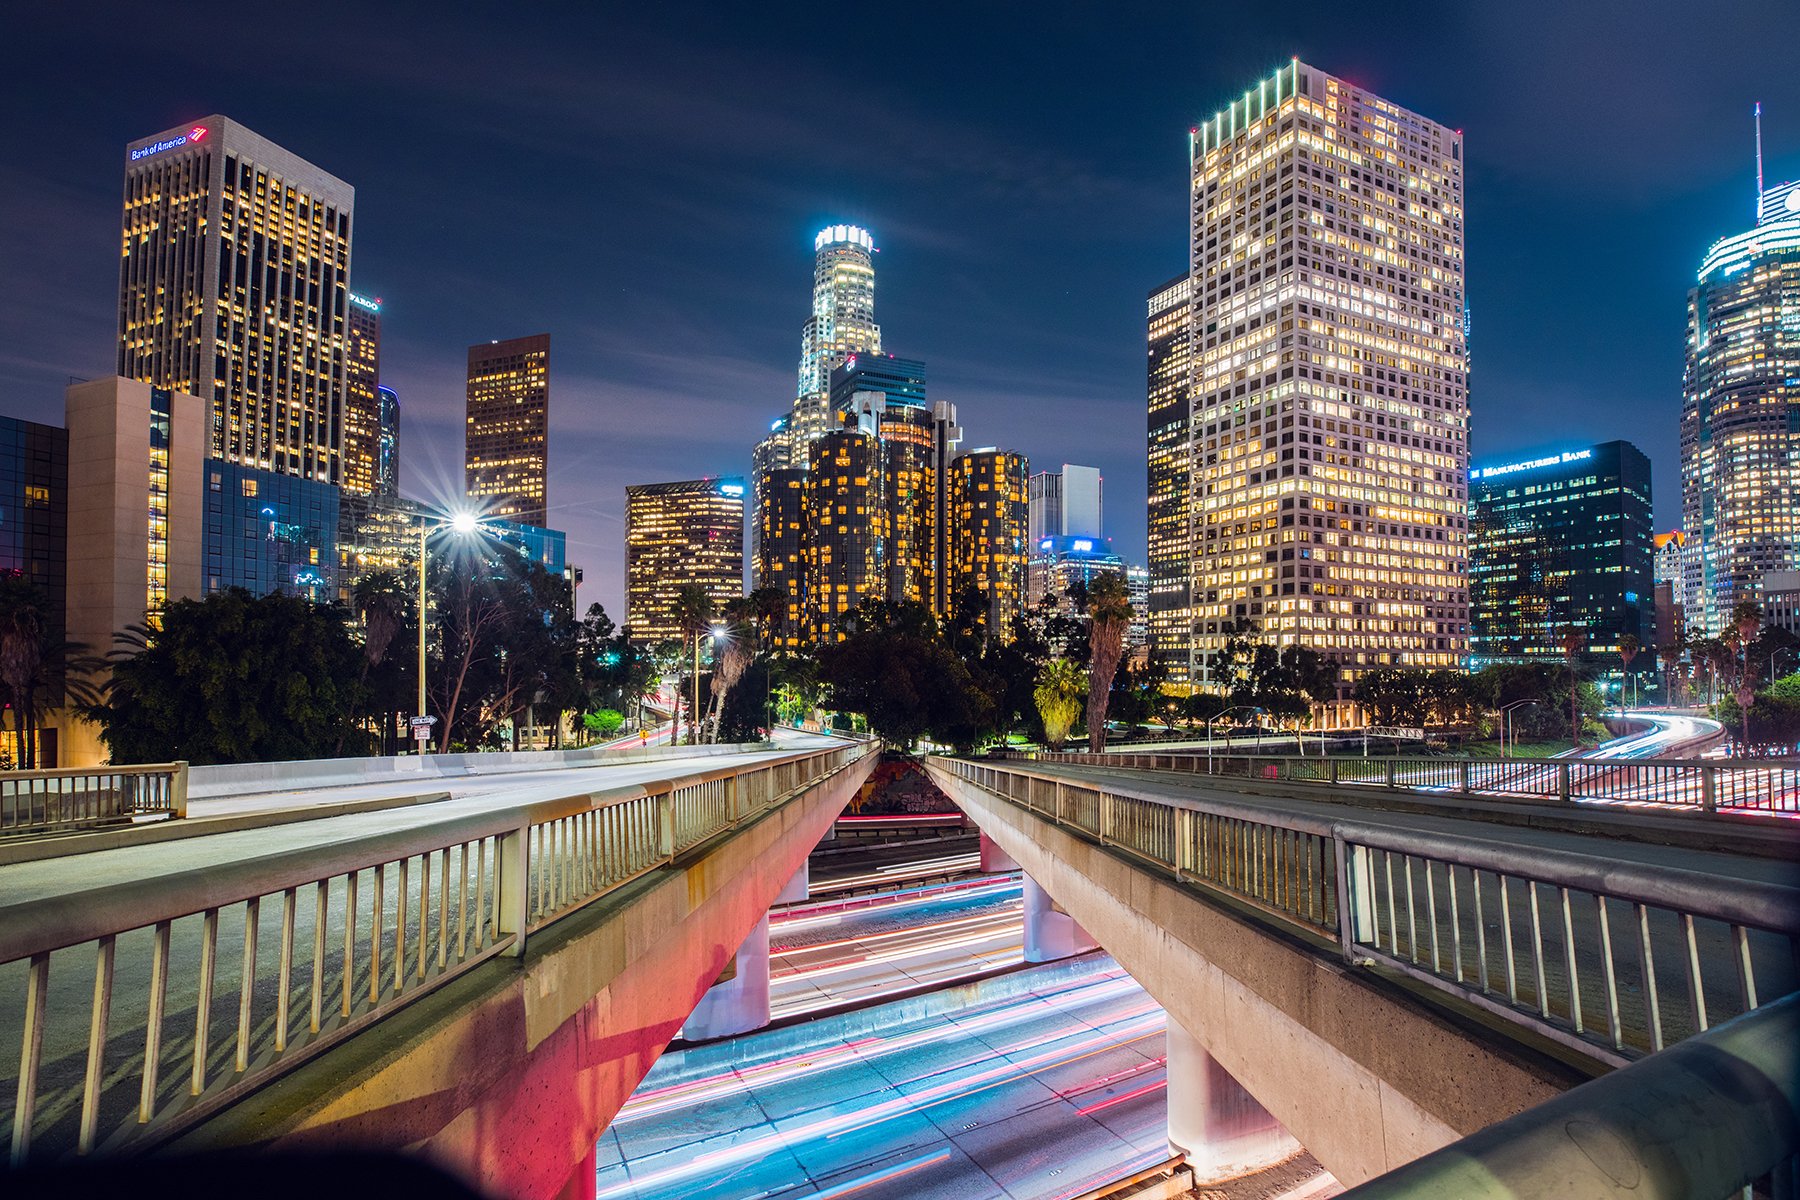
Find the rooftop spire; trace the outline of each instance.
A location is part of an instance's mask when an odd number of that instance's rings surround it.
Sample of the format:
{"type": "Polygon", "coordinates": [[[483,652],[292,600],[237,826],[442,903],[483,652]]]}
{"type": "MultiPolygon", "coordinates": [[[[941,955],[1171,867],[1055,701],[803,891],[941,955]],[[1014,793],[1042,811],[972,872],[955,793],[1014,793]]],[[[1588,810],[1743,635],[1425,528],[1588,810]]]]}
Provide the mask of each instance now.
{"type": "Polygon", "coordinates": [[[1759,221],[1761,213],[1761,202],[1764,191],[1764,180],[1760,116],[1761,118],[1760,102],[1755,102],[1753,111],[1755,135],[1757,210],[1759,221]]]}

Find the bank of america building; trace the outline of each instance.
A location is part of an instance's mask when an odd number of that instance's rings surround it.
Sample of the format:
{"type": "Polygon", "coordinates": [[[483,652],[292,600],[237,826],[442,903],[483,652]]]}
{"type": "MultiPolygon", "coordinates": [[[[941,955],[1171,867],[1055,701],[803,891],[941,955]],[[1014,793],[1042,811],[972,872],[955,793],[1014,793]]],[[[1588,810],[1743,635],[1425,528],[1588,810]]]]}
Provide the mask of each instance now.
{"type": "Polygon", "coordinates": [[[1657,640],[1654,619],[1652,494],[1650,460],[1629,442],[1615,441],[1475,465],[1470,472],[1470,578],[1473,666],[1499,661],[1561,660],[1561,633],[1571,627],[1584,633],[1589,655],[1616,660],[1622,636],[1637,636],[1647,663],[1657,640]]]}

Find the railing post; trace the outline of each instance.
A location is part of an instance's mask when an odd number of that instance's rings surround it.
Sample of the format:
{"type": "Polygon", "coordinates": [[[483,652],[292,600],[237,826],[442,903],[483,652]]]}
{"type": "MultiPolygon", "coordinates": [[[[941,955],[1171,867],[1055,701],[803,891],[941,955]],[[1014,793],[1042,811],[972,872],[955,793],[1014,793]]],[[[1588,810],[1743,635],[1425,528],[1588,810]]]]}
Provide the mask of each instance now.
{"type": "Polygon", "coordinates": [[[1471,791],[1471,764],[1469,760],[1465,759],[1459,762],[1460,791],[1465,794],[1471,791]]]}
{"type": "Polygon", "coordinates": [[[523,956],[529,912],[529,841],[530,827],[525,825],[496,837],[495,864],[495,888],[499,903],[496,924],[496,935],[512,934],[514,941],[505,952],[509,957],[523,956]]]}
{"type": "Polygon", "coordinates": [[[189,762],[181,761],[176,763],[170,782],[170,801],[171,817],[175,819],[185,818],[187,814],[188,796],[189,762]]]}
{"type": "Polygon", "coordinates": [[[1194,810],[1178,807],[1175,811],[1173,859],[1174,876],[1177,881],[1183,881],[1193,866],[1194,825],[1195,815],[1194,810]]]}
{"type": "Polygon", "coordinates": [[[1570,778],[1571,764],[1565,761],[1558,764],[1558,800],[1567,804],[1570,800],[1570,778]]]}
{"type": "Polygon", "coordinates": [[[656,796],[655,801],[658,807],[659,855],[664,861],[672,861],[675,851],[674,790],[672,787],[656,796]]]}
{"type": "Polygon", "coordinates": [[[1329,759],[1330,782],[1334,785],[1340,783],[1340,764],[1338,759],[1334,757],[1329,759]]]}
{"type": "Polygon", "coordinates": [[[1396,787],[1395,772],[1395,760],[1390,758],[1386,760],[1385,769],[1385,784],[1390,789],[1396,787]]]}
{"type": "Polygon", "coordinates": [[[1103,792],[1098,792],[1097,819],[1097,835],[1102,845],[1108,844],[1108,828],[1113,825],[1114,807],[1114,799],[1111,793],[1103,792]]]}
{"type": "Polygon", "coordinates": [[[1053,816],[1057,823],[1064,823],[1064,817],[1065,799],[1064,794],[1065,788],[1063,782],[1059,780],[1054,783],[1053,802],[1053,816]]]}
{"type": "Polygon", "coordinates": [[[1372,927],[1374,909],[1373,896],[1371,854],[1367,847],[1348,845],[1341,836],[1333,836],[1336,867],[1337,905],[1341,954],[1347,962],[1356,962],[1355,949],[1363,932],[1372,927]]]}
{"type": "Polygon", "coordinates": [[[1711,814],[1717,812],[1716,781],[1716,766],[1704,763],[1701,767],[1701,788],[1702,808],[1705,813],[1711,814]]]}
{"type": "Polygon", "coordinates": [[[725,779],[726,789],[726,814],[728,823],[735,824],[741,816],[740,807],[740,790],[739,786],[740,776],[734,775],[725,779]]]}

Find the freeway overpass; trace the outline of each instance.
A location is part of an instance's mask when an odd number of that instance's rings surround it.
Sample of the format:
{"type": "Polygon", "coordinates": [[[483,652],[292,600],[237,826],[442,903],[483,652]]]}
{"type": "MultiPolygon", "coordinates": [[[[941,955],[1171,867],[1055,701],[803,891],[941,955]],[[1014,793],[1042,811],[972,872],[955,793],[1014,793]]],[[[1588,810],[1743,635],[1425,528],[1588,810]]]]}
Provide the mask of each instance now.
{"type": "MultiPolygon", "coordinates": [[[[698,1038],[749,1027],[767,1016],[768,912],[872,766],[867,746],[823,741],[695,759],[665,756],[535,773],[431,779],[448,798],[294,821],[269,801],[194,800],[182,820],[83,837],[163,839],[0,868],[0,1053],[19,1066],[0,1086],[14,1159],[148,1148],[374,1146],[420,1149],[496,1196],[590,1195],[595,1138],[678,1029],[698,1038]],[[217,831],[173,836],[182,821],[217,831]]],[[[1224,1170],[1301,1141],[1344,1181],[1369,1180],[1792,989],[1800,904],[1779,854],[1799,849],[1783,818],[1732,812],[1749,795],[1785,797],[1788,785],[1764,768],[1753,788],[1716,763],[1686,783],[1670,768],[1591,764],[1442,767],[1422,761],[1323,771],[1316,760],[1243,760],[1237,777],[1199,777],[1166,755],[1087,762],[930,760],[927,767],[984,829],[990,868],[1022,867],[1026,959],[1053,960],[1100,941],[1167,1010],[1170,1142],[1224,1170]],[[1634,809],[1647,788],[1657,797],[1693,796],[1687,814],[1634,809]]]]}

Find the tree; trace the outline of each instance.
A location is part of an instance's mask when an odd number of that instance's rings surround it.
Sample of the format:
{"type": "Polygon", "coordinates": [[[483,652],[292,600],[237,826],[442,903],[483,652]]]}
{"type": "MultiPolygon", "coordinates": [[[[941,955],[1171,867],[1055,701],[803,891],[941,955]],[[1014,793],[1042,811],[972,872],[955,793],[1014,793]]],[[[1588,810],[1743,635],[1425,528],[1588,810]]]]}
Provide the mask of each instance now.
{"type": "Polygon", "coordinates": [[[341,612],[300,598],[274,594],[257,599],[241,589],[231,589],[200,600],[179,600],[165,607],[160,629],[123,633],[110,680],[100,697],[77,710],[98,725],[115,764],[184,760],[196,764],[307,759],[330,756],[347,740],[363,753],[367,736],[353,725],[360,703],[360,651],[349,634],[341,612]]]}
{"type": "MultiPolygon", "coordinates": [[[[1624,675],[1630,678],[1633,662],[1641,649],[1641,640],[1634,634],[1624,634],[1619,641],[1619,652],[1622,662],[1624,675]]],[[[1635,681],[1633,681],[1633,702],[1635,705],[1635,681]]]]}
{"type": "Polygon", "coordinates": [[[713,740],[718,742],[718,722],[723,713],[727,697],[748,669],[758,650],[758,629],[756,608],[749,596],[728,602],[722,614],[726,632],[715,643],[715,662],[712,676],[713,740]]]}
{"type": "Polygon", "coordinates": [[[1046,744],[1053,750],[1060,751],[1081,711],[1082,698],[1088,687],[1088,681],[1079,667],[1065,657],[1047,662],[1040,670],[1034,691],[1035,704],[1043,722],[1046,744]]]}
{"type": "Polygon", "coordinates": [[[1568,672],[1568,686],[1571,734],[1574,748],[1578,750],[1582,743],[1581,723],[1578,710],[1576,660],[1585,646],[1586,639],[1584,632],[1570,625],[1561,631],[1558,638],[1568,672]]]}
{"type": "Polygon", "coordinates": [[[898,749],[907,749],[924,736],[970,750],[992,733],[992,703],[968,665],[945,644],[929,611],[910,602],[867,601],[848,616],[845,639],[818,652],[818,677],[827,689],[827,705],[842,712],[863,714],[873,732],[898,749]]]}
{"type": "Polygon", "coordinates": [[[623,714],[614,709],[599,709],[584,714],[583,724],[589,731],[602,738],[609,737],[618,732],[624,722],[623,714]]]}
{"type": "Polygon", "coordinates": [[[1087,709],[1090,752],[1098,753],[1104,750],[1107,716],[1113,678],[1124,650],[1125,637],[1132,615],[1128,593],[1123,576],[1116,572],[1108,572],[1094,577],[1087,590],[1087,602],[1090,624],[1089,692],[1087,709]]]}
{"type": "MultiPolygon", "coordinates": [[[[381,571],[359,577],[352,590],[351,607],[362,623],[363,641],[363,658],[360,677],[366,695],[372,696],[369,680],[371,672],[383,665],[399,631],[404,627],[413,608],[405,582],[397,572],[381,571]]],[[[397,710],[379,705],[371,705],[371,715],[379,715],[384,725],[384,752],[391,752],[397,710]]]]}
{"type": "Polygon", "coordinates": [[[579,637],[570,613],[567,581],[537,563],[500,548],[477,545],[451,551],[433,561],[433,584],[438,597],[436,638],[437,660],[432,673],[442,749],[499,744],[498,729],[541,702],[556,710],[579,701],[576,653],[579,637]]]}
{"type": "MultiPolygon", "coordinates": [[[[690,662],[689,647],[693,650],[690,660],[697,664],[699,640],[709,631],[712,615],[712,600],[703,587],[689,584],[678,590],[674,604],[674,617],[681,636],[682,663],[690,662]]],[[[693,681],[695,698],[689,700],[689,744],[699,744],[698,682],[696,677],[693,681]]],[[[683,696],[678,687],[673,722],[672,743],[679,741],[681,723],[680,719],[683,696]]]]}

